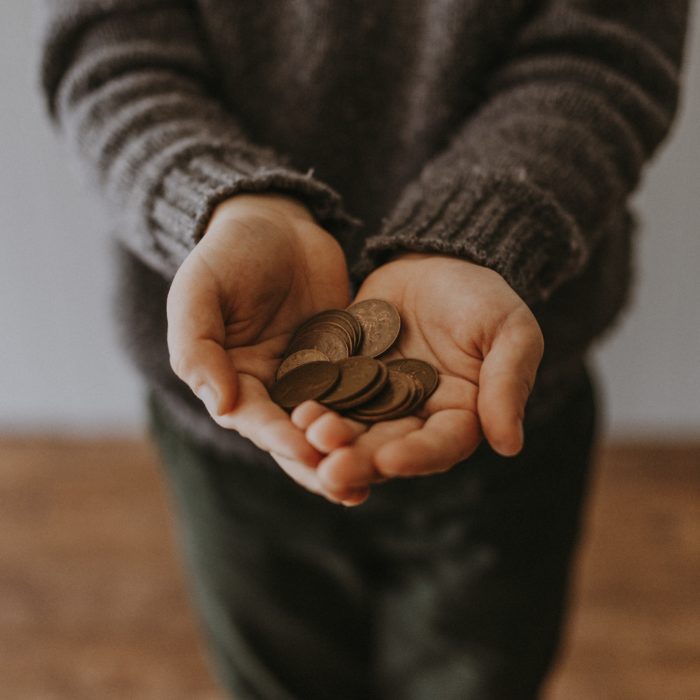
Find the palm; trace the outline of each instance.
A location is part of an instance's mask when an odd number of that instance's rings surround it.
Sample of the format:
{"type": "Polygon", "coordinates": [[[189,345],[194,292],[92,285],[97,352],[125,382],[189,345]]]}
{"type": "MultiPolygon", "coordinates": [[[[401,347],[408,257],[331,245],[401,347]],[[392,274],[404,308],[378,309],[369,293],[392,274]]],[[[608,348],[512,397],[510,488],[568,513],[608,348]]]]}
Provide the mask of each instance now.
{"type": "Polygon", "coordinates": [[[268,231],[266,246],[258,250],[254,259],[248,257],[247,264],[251,266],[251,274],[244,273],[230,274],[230,270],[240,268],[232,260],[219,265],[223,272],[217,283],[221,290],[221,310],[224,329],[222,345],[241,377],[247,375],[266,387],[270,386],[283,353],[295,329],[305,320],[322,309],[342,307],[348,302],[348,282],[343,262],[339,257],[334,243],[321,239],[312,244],[312,251],[294,249],[288,250],[283,236],[268,231]]]}
{"type": "Polygon", "coordinates": [[[173,282],[168,300],[169,342],[173,369],[204,400],[214,420],[223,427],[237,431],[280,460],[286,459],[307,466],[315,463],[319,456],[289,419],[288,415],[270,400],[267,389],[271,385],[279,359],[294,329],[305,319],[321,309],[347,305],[349,288],[344,257],[336,241],[296,205],[260,195],[230,199],[232,205],[212,221],[207,233],[180,268],[173,282]]]}
{"type": "Polygon", "coordinates": [[[310,221],[295,226],[304,230],[292,232],[288,222],[256,216],[245,218],[238,216],[234,224],[209,232],[192,264],[200,268],[195,275],[200,284],[209,284],[218,300],[218,309],[212,308],[210,313],[220,313],[221,343],[239,373],[249,375],[269,386],[280,357],[294,329],[304,320],[321,309],[347,304],[348,284],[344,259],[337,244],[327,233],[310,221]]]}
{"type": "MultiPolygon", "coordinates": [[[[514,445],[511,435],[513,418],[521,409],[509,394],[516,384],[529,385],[541,355],[541,335],[532,314],[499,275],[471,263],[438,256],[407,256],[378,269],[368,277],[358,292],[357,299],[381,298],[391,302],[398,308],[402,319],[402,330],[398,343],[382,360],[397,357],[418,358],[431,363],[439,372],[440,382],[435,392],[415,416],[377,423],[359,435],[350,446],[326,458],[321,468],[326,483],[353,487],[394,476],[406,476],[444,471],[473,452],[480,442],[483,430],[493,436],[492,445],[504,435],[514,445]],[[526,360],[521,368],[511,353],[522,348],[526,360]],[[492,418],[501,408],[504,416],[492,418]]],[[[513,453],[508,445],[503,451],[513,453]]]]}
{"type": "Polygon", "coordinates": [[[401,433],[407,434],[423,427],[427,421],[436,424],[446,420],[458,430],[462,440],[468,444],[464,451],[469,451],[478,444],[480,433],[477,415],[477,403],[479,376],[482,360],[478,353],[462,346],[452,328],[443,322],[435,313],[428,310],[428,299],[424,295],[417,305],[390,299],[386,292],[384,298],[395,304],[399,310],[402,320],[402,333],[396,346],[382,359],[386,361],[396,358],[417,358],[432,364],[439,373],[438,387],[416,416],[396,421],[377,423],[370,428],[372,441],[385,442],[401,433]]]}
{"type": "MultiPolygon", "coordinates": [[[[459,445],[459,455],[453,451],[454,456],[465,457],[475,449],[481,438],[477,410],[477,399],[482,356],[472,338],[478,335],[478,326],[473,317],[460,318],[464,313],[447,300],[458,297],[464,305],[466,295],[461,296],[451,280],[451,293],[449,297],[443,296],[446,280],[430,275],[403,275],[400,270],[386,266],[366,281],[357,295],[358,299],[379,297],[391,302],[398,308],[402,321],[402,330],[397,345],[382,359],[388,360],[400,357],[421,359],[433,365],[439,372],[439,383],[435,392],[416,415],[399,420],[375,423],[358,441],[359,448],[370,444],[378,449],[401,437],[413,434],[413,442],[422,440],[424,428],[454,433],[453,446],[459,445]]],[[[452,466],[451,456],[441,465],[431,464],[426,466],[426,473],[452,466]]]]}

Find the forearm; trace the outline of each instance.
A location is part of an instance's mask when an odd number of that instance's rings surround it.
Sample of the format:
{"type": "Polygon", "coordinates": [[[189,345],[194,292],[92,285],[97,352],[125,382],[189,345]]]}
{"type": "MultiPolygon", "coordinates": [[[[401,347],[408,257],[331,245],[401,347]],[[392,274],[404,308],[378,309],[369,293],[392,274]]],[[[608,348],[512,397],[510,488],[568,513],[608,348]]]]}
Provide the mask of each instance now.
{"type": "Polygon", "coordinates": [[[406,188],[378,235],[367,241],[363,273],[382,263],[395,249],[449,253],[495,268],[531,304],[547,298],[560,285],[576,276],[585,266],[609,217],[616,217],[639,180],[641,170],[669,130],[677,103],[679,69],[687,6],[683,0],[656,5],[645,3],[599,9],[597,3],[560,1],[548,3],[518,36],[507,59],[492,72],[481,107],[467,118],[444,151],[427,163],[419,177],[406,188]]]}
{"type": "Polygon", "coordinates": [[[306,204],[321,223],[333,232],[354,224],[342,209],[338,195],[309,174],[290,168],[284,156],[250,142],[233,115],[220,104],[212,87],[213,73],[198,37],[188,3],[114,0],[110,3],[70,3],[76,10],[67,11],[68,3],[47,3],[48,20],[43,67],[43,84],[50,111],[106,199],[130,248],[165,276],[171,276],[205,230],[215,206],[239,192],[284,192],[306,204]]]}

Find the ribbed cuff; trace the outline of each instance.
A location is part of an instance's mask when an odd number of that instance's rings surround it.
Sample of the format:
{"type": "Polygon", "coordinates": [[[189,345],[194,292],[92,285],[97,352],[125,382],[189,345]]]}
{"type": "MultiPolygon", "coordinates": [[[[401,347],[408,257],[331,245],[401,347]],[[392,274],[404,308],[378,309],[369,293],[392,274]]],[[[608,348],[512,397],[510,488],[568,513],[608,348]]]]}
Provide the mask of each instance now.
{"type": "Polygon", "coordinates": [[[485,266],[498,272],[527,303],[534,303],[546,299],[557,286],[581,269],[587,256],[586,246],[576,223],[550,195],[530,183],[520,180],[474,170],[469,177],[441,181],[439,177],[422,178],[407,189],[402,199],[378,235],[368,238],[359,263],[352,272],[360,280],[399,251],[429,252],[456,256],[485,266]]]}
{"type": "MultiPolygon", "coordinates": [[[[361,225],[360,221],[348,215],[344,210],[341,198],[333,189],[313,177],[313,171],[302,173],[287,167],[278,160],[263,158],[261,163],[249,153],[243,154],[221,147],[215,151],[196,148],[178,153],[156,189],[150,193],[144,205],[151,216],[150,227],[158,253],[167,259],[166,268],[173,273],[202,236],[217,205],[236,194],[245,193],[276,192],[293,196],[307,206],[320,225],[336,237],[344,237],[361,225]]],[[[262,155],[269,154],[265,149],[259,149],[262,155]]]]}

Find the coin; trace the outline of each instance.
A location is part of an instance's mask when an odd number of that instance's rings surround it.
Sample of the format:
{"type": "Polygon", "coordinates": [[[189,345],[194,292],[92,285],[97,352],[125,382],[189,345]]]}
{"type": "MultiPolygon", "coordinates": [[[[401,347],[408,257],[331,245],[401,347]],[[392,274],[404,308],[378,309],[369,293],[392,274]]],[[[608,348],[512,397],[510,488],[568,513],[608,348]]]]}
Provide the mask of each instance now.
{"type": "Polygon", "coordinates": [[[292,344],[288,347],[286,355],[290,355],[302,349],[315,349],[321,352],[333,361],[345,359],[349,356],[352,348],[350,342],[337,334],[326,331],[317,331],[310,329],[292,341],[292,344]]]}
{"type": "Polygon", "coordinates": [[[413,413],[434,391],[439,381],[437,370],[422,360],[407,358],[398,359],[385,364],[376,358],[389,350],[400,334],[401,320],[397,308],[381,299],[368,299],[350,306],[347,310],[326,309],[308,318],[295,331],[284,353],[284,358],[277,371],[277,381],[270,391],[273,400],[289,410],[307,399],[315,399],[346,416],[369,423],[398,418],[413,413]],[[330,369],[317,369],[318,365],[335,367],[335,374],[332,378],[330,369]]]}
{"type": "Polygon", "coordinates": [[[332,407],[334,411],[345,411],[366,404],[378,394],[382,391],[388,380],[388,369],[386,365],[380,361],[375,360],[379,365],[379,371],[376,378],[372,384],[359,394],[344,401],[334,403],[332,407]]]}
{"type": "Polygon", "coordinates": [[[290,410],[307,400],[318,399],[331,390],[339,379],[340,371],[336,364],[324,361],[314,361],[297,367],[289,371],[270,388],[270,395],[272,400],[283,408],[290,410]]]}
{"type": "Polygon", "coordinates": [[[321,402],[335,409],[337,404],[344,405],[350,400],[362,396],[367,389],[373,386],[381,371],[381,363],[371,358],[359,356],[354,356],[336,363],[340,370],[340,377],[333,390],[324,396],[321,402]]]}
{"type": "Polygon", "coordinates": [[[409,391],[407,396],[404,401],[391,410],[382,414],[380,420],[384,421],[396,419],[410,415],[413,411],[413,407],[422,396],[423,392],[421,385],[409,375],[403,374],[402,376],[406,379],[409,385],[409,391]]]}
{"type": "Polygon", "coordinates": [[[286,357],[279,366],[276,375],[278,380],[288,372],[293,369],[304,364],[314,361],[324,361],[328,362],[329,358],[322,352],[313,348],[299,350],[286,357]]]}
{"type": "Polygon", "coordinates": [[[340,317],[343,318],[351,330],[353,335],[353,354],[358,353],[362,340],[362,328],[357,318],[345,310],[339,310],[340,317]]]}
{"type": "Polygon", "coordinates": [[[328,309],[317,314],[308,319],[297,329],[295,335],[300,334],[311,328],[317,329],[325,325],[341,329],[350,337],[352,342],[351,354],[354,354],[358,349],[362,334],[361,328],[357,319],[346,311],[337,309],[328,309]]]}
{"type": "Polygon", "coordinates": [[[386,386],[376,397],[366,404],[351,411],[352,416],[361,419],[382,420],[384,415],[388,415],[396,411],[396,409],[406,404],[415,390],[415,384],[411,377],[395,370],[389,369],[389,376],[386,386]]]}
{"type": "Polygon", "coordinates": [[[351,328],[340,322],[328,319],[314,325],[303,333],[302,336],[309,333],[317,334],[322,333],[329,333],[340,338],[347,349],[348,355],[352,355],[356,342],[354,334],[351,328]]]}
{"type": "Polygon", "coordinates": [[[367,299],[348,307],[347,311],[357,319],[362,329],[362,341],[358,351],[359,354],[371,357],[377,357],[383,354],[392,346],[398,337],[401,326],[401,320],[397,309],[391,303],[378,299],[367,299]]]}
{"type": "Polygon", "coordinates": [[[388,367],[402,372],[411,376],[421,384],[423,388],[423,400],[426,400],[435,390],[439,381],[439,375],[437,370],[430,364],[424,361],[413,358],[402,358],[393,360],[387,363],[388,367]]]}
{"type": "Polygon", "coordinates": [[[410,375],[405,374],[412,384],[412,389],[408,399],[391,413],[382,415],[381,420],[390,420],[407,416],[413,414],[423,401],[424,397],[424,390],[420,382],[410,375]]]}

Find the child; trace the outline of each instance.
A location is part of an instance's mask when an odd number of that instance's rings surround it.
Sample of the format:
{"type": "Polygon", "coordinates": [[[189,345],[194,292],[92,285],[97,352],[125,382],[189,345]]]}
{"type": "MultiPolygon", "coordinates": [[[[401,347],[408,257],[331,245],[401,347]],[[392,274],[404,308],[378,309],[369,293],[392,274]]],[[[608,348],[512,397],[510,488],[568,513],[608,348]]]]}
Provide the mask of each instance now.
{"type": "Polygon", "coordinates": [[[558,646],[567,581],[594,434],[594,400],[585,367],[585,352],[621,309],[628,286],[632,221],[625,205],[645,163],[669,130],[676,104],[687,3],[503,0],[227,2],[223,0],[48,0],[42,80],[51,113],[73,143],[111,206],[110,221],[121,241],[121,319],[129,346],[150,387],[153,426],[178,508],[194,591],[221,681],[237,699],[535,699],[558,646]],[[438,389],[417,415],[364,427],[310,401],[287,415],[267,394],[293,329],[315,312],[367,298],[383,298],[398,307],[404,328],[392,355],[429,360],[441,373],[438,389]]]}

